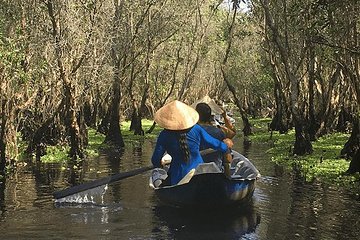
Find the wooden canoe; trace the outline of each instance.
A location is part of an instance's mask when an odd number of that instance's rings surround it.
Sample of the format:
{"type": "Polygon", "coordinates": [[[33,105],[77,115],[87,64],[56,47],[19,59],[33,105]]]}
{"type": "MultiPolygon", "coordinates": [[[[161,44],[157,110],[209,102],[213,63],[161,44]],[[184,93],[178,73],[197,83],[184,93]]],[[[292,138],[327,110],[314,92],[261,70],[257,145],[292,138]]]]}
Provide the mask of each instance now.
{"type": "Polygon", "coordinates": [[[242,155],[234,151],[233,152],[233,161],[231,165],[232,174],[230,178],[227,178],[213,162],[200,164],[195,170],[193,176],[183,182],[185,183],[170,186],[160,187],[157,182],[160,179],[165,179],[167,175],[164,169],[157,168],[152,171],[149,182],[150,187],[153,188],[155,193],[159,200],[167,205],[171,205],[181,207],[193,206],[214,207],[237,205],[246,203],[252,198],[255,187],[256,181],[260,174],[253,164],[246,158],[242,155]]]}

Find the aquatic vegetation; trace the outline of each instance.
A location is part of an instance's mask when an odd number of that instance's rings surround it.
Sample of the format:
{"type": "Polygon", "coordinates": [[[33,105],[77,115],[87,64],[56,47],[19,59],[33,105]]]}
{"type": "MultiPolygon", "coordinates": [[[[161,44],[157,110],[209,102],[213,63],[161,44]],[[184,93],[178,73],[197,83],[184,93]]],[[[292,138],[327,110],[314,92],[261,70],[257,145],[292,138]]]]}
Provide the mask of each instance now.
{"type": "MultiPolygon", "coordinates": [[[[148,135],[146,132],[144,136],[136,135],[130,130],[130,121],[126,121],[121,123],[121,129],[123,137],[125,144],[141,144],[146,139],[151,139],[156,138],[161,130],[160,128],[156,126],[153,131],[153,132],[148,135]]],[[[94,129],[90,128],[88,130],[88,145],[85,151],[88,157],[94,157],[99,155],[99,149],[109,147],[104,143],[105,135],[98,132],[94,129]]],[[[42,156],[41,159],[42,162],[50,163],[51,162],[65,162],[69,160],[68,154],[69,148],[66,144],[65,146],[47,146],[46,155],[42,156]]],[[[153,122],[152,120],[142,119],[142,125],[145,132],[152,126],[153,122]]]]}
{"type": "Polygon", "coordinates": [[[68,155],[69,147],[67,146],[48,146],[46,150],[46,155],[45,155],[41,157],[41,161],[45,163],[60,162],[65,162],[69,159],[68,155]]]}
{"type": "Polygon", "coordinates": [[[359,184],[360,180],[359,174],[352,175],[348,175],[345,173],[349,166],[349,161],[340,157],[340,151],[349,137],[349,134],[339,133],[335,133],[323,136],[316,141],[312,142],[314,153],[303,156],[297,156],[292,154],[292,150],[295,138],[295,131],[291,130],[285,134],[280,134],[277,132],[269,132],[267,128],[267,123],[271,121],[268,119],[251,119],[252,123],[256,130],[254,135],[250,137],[251,141],[261,143],[265,143],[270,145],[268,152],[271,156],[272,161],[278,164],[297,171],[303,176],[305,181],[309,182],[316,181],[343,186],[349,188],[353,188],[355,183],[359,184]]]}
{"type": "Polygon", "coordinates": [[[121,129],[123,137],[125,144],[128,143],[140,142],[144,140],[145,139],[152,139],[156,138],[162,129],[156,125],[154,129],[151,133],[146,133],[147,130],[150,129],[153,123],[153,120],[143,119],[142,122],[142,127],[145,132],[144,136],[138,135],[134,135],[134,131],[130,131],[130,127],[131,123],[130,121],[122,122],[121,125],[121,129]]]}

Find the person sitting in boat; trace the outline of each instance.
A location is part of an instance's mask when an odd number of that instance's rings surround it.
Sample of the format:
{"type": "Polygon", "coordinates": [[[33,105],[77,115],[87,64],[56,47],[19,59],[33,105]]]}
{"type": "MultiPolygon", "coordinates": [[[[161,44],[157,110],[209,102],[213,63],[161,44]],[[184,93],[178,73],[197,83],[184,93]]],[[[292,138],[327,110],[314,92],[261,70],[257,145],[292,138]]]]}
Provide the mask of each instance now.
{"type": "MultiPolygon", "coordinates": [[[[203,102],[196,105],[196,110],[199,115],[199,119],[198,124],[202,127],[213,137],[218,139],[222,141],[227,138],[232,138],[236,135],[235,129],[228,119],[224,110],[223,115],[225,126],[216,127],[214,123],[212,113],[210,106],[206,103],[203,102]]],[[[201,144],[200,149],[203,153],[203,158],[204,162],[214,162],[218,166],[220,170],[229,171],[227,165],[228,164],[224,164],[224,157],[221,152],[207,152],[203,151],[208,148],[202,145],[201,144]]],[[[225,162],[226,163],[232,160],[231,159],[226,161],[225,162]]]]}
{"type": "Polygon", "coordinates": [[[167,104],[158,110],[155,114],[155,121],[160,127],[165,128],[159,134],[151,160],[154,167],[162,167],[163,164],[161,160],[166,151],[172,158],[168,172],[168,178],[164,181],[162,185],[175,185],[187,174],[193,169],[203,162],[200,152],[200,144],[208,148],[212,148],[223,153],[228,153],[230,156],[230,149],[233,145],[231,139],[225,139],[221,141],[211,136],[201,127],[197,123],[199,119],[199,115],[196,110],[182,102],[176,100],[167,104]]]}
{"type": "Polygon", "coordinates": [[[235,127],[234,126],[231,122],[227,116],[226,111],[223,111],[222,114],[221,114],[224,120],[224,125],[216,124],[216,122],[213,117],[211,108],[210,107],[207,103],[201,102],[203,103],[198,103],[196,106],[196,110],[199,114],[199,124],[211,135],[216,138],[220,140],[222,140],[225,138],[229,138],[231,139],[235,137],[236,133],[235,127]]]}

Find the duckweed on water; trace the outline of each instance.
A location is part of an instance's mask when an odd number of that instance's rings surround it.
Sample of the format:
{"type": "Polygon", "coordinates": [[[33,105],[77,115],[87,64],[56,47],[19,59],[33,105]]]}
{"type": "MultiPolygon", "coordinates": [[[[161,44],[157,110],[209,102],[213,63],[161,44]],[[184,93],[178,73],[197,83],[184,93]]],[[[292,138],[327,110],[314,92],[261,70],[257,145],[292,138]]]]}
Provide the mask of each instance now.
{"type": "Polygon", "coordinates": [[[349,161],[340,157],[340,152],[349,137],[349,134],[335,133],[321,137],[316,141],[312,143],[313,149],[313,153],[305,156],[293,156],[292,153],[295,137],[295,131],[291,130],[285,134],[280,134],[277,132],[270,133],[267,129],[271,119],[253,119],[252,122],[254,130],[254,134],[250,138],[252,142],[265,143],[269,144],[272,147],[267,151],[270,153],[272,161],[289,169],[295,169],[299,170],[306,181],[311,182],[317,180],[326,183],[334,184],[347,187],[352,188],[355,182],[359,183],[360,178],[360,174],[350,175],[344,174],[349,166],[349,161]]]}
{"type": "Polygon", "coordinates": [[[142,122],[142,127],[145,133],[145,135],[143,136],[138,135],[134,135],[134,132],[129,130],[131,122],[130,121],[122,122],[121,127],[121,129],[123,137],[125,144],[128,143],[140,143],[145,139],[155,139],[158,135],[162,129],[160,128],[156,125],[156,126],[152,132],[153,133],[146,133],[147,130],[149,130],[153,123],[153,121],[151,120],[143,119],[142,122]]]}

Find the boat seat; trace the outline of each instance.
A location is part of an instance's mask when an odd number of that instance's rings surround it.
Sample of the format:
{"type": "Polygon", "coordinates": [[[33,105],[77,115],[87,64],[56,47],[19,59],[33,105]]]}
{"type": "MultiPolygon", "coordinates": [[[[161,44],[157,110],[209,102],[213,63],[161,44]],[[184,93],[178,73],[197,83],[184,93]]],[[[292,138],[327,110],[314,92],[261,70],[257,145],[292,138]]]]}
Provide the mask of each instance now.
{"type": "Polygon", "coordinates": [[[189,182],[193,176],[195,172],[195,169],[191,169],[177,184],[178,185],[180,185],[185,184],[189,182]]]}
{"type": "Polygon", "coordinates": [[[194,175],[209,173],[220,173],[221,171],[217,165],[213,162],[208,162],[210,163],[203,163],[199,165],[196,167],[194,175]]]}
{"type": "Polygon", "coordinates": [[[199,165],[194,169],[192,169],[181,179],[177,185],[188,183],[194,175],[209,173],[219,173],[221,172],[217,165],[213,162],[209,162],[211,163],[203,163],[199,165]]]}

